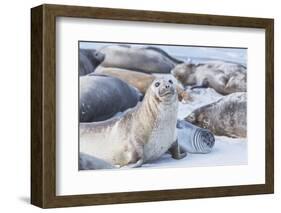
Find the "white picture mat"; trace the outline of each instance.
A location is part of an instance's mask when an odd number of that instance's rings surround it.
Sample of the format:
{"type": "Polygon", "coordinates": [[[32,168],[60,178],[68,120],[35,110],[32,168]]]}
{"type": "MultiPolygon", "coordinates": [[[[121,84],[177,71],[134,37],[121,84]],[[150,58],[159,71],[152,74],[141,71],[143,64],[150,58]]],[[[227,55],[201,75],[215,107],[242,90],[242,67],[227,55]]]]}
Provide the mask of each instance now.
{"type": "Polygon", "coordinates": [[[219,27],[188,25],[118,21],[69,18],[62,17],[57,19],[56,52],[56,101],[57,105],[56,138],[56,195],[92,194],[98,193],[156,190],[221,186],[256,184],[265,184],[265,62],[265,31],[261,29],[219,27]],[[179,168],[143,169],[120,170],[78,171],[78,85],[78,40],[91,41],[126,42],[135,43],[167,44],[230,47],[248,47],[247,77],[248,93],[248,165],[238,166],[227,166],[179,168]]]}

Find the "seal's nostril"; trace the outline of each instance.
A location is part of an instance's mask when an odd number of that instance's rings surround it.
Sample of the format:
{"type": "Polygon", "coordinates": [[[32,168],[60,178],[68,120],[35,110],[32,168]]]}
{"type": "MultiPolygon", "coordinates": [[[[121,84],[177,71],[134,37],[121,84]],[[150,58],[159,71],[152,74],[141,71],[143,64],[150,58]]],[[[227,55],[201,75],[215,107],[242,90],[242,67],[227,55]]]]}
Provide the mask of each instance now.
{"type": "Polygon", "coordinates": [[[171,86],[167,85],[164,87],[168,88],[171,86]]]}

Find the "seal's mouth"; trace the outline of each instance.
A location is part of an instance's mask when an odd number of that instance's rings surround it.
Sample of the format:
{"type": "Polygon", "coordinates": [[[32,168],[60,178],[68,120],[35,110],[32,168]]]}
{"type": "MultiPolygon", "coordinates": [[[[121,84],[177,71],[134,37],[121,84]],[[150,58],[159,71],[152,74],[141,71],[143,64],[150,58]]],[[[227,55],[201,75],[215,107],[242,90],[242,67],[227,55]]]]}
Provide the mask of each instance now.
{"type": "Polygon", "coordinates": [[[168,90],[166,91],[165,91],[159,94],[160,97],[168,96],[176,94],[175,93],[175,91],[173,90],[168,90]]]}

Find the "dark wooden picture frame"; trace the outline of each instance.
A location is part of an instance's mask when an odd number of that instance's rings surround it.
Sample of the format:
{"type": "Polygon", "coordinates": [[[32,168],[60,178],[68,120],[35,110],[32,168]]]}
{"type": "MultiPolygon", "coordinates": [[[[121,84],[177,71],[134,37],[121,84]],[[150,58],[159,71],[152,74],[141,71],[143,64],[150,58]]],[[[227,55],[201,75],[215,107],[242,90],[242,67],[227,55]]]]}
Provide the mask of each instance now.
{"type": "Polygon", "coordinates": [[[213,197],[261,194],[274,193],[274,19],[206,15],[163,12],[117,9],[55,5],[42,5],[31,9],[31,203],[37,206],[45,208],[89,205],[125,203],[155,201],[213,197]],[[265,184],[234,186],[227,186],[202,188],[131,192],[60,196],[56,196],[56,39],[56,17],[65,17],[88,18],[118,20],[186,24],[237,27],[258,28],[265,29],[266,60],[266,116],[265,120],[266,128],[266,134],[265,138],[266,144],[265,154],[266,158],[265,179],[265,184]]]}

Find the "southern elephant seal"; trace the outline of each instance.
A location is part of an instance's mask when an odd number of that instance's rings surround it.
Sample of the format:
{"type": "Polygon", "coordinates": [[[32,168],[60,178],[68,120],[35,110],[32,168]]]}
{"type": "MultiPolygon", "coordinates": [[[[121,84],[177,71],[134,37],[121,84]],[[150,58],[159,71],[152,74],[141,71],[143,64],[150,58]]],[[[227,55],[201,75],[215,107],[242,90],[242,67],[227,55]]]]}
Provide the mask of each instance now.
{"type": "Polygon", "coordinates": [[[79,52],[79,76],[87,75],[88,74],[94,71],[97,66],[104,60],[105,56],[103,53],[101,53],[94,49],[80,49],[79,52]]]}
{"type": "MultiPolygon", "coordinates": [[[[189,153],[203,154],[210,153],[215,143],[215,139],[213,135],[210,131],[206,129],[200,128],[186,121],[178,120],[176,125],[177,129],[178,141],[181,146],[189,153]]],[[[114,169],[115,167],[105,161],[89,155],[80,152],[79,159],[79,170],[85,170],[108,169],[114,169]]]]}
{"type": "Polygon", "coordinates": [[[131,70],[119,68],[111,67],[107,67],[99,66],[95,71],[95,73],[105,75],[112,76],[120,79],[124,81],[138,89],[141,93],[145,94],[146,91],[154,80],[155,80],[156,77],[150,74],[143,73],[131,70]]]}
{"type": "Polygon", "coordinates": [[[187,152],[191,153],[202,154],[210,153],[215,143],[215,138],[214,136],[209,130],[198,127],[186,121],[182,120],[178,120],[177,123],[177,130],[178,140],[179,144],[183,146],[187,152]]]}
{"type": "Polygon", "coordinates": [[[148,73],[155,73],[153,72],[162,73],[170,73],[171,69],[172,69],[178,64],[183,62],[174,58],[159,48],[153,47],[134,47],[126,45],[113,45],[111,46],[107,46],[100,49],[100,52],[104,54],[105,58],[101,64],[104,67],[113,67],[126,69],[138,71],[148,73]]]}
{"type": "Polygon", "coordinates": [[[174,159],[180,159],[186,156],[186,153],[181,151],[180,147],[177,141],[176,128],[178,104],[176,90],[171,80],[167,81],[162,79],[156,79],[151,85],[146,93],[143,101],[138,104],[135,108],[129,109],[121,116],[110,119],[106,121],[93,123],[80,123],[80,151],[96,158],[101,159],[117,167],[138,167],[146,162],[160,158],[163,154],[169,151],[174,159]]]}
{"type": "Polygon", "coordinates": [[[247,82],[246,69],[243,65],[235,64],[224,62],[209,62],[205,64],[194,65],[196,64],[185,63],[177,65],[171,72],[183,86],[187,86],[204,87],[210,87],[214,89],[219,93],[225,95],[237,92],[246,92],[247,88],[247,82]]]}
{"type": "Polygon", "coordinates": [[[246,93],[243,92],[239,93],[234,93],[224,97],[215,102],[201,107],[195,110],[189,115],[184,119],[190,122],[195,125],[208,129],[216,135],[227,136],[236,138],[237,137],[247,137],[247,97],[246,93]]]}
{"type": "Polygon", "coordinates": [[[108,119],[115,115],[116,113],[125,111],[127,109],[136,106],[141,99],[142,95],[139,91],[121,80],[117,78],[103,75],[91,74],[89,75],[80,77],[80,103],[79,118],[80,122],[87,122],[100,121],[108,119]]]}
{"type": "MultiPolygon", "coordinates": [[[[146,94],[145,93],[151,84],[156,78],[157,77],[151,74],[143,73],[131,70],[124,69],[111,67],[107,67],[99,66],[95,71],[95,73],[100,74],[112,76],[120,79],[133,86],[139,90],[142,94],[146,94]]],[[[176,84],[176,88],[178,93],[178,99],[184,103],[188,102],[190,98],[187,92],[178,84],[176,84]]]]}

